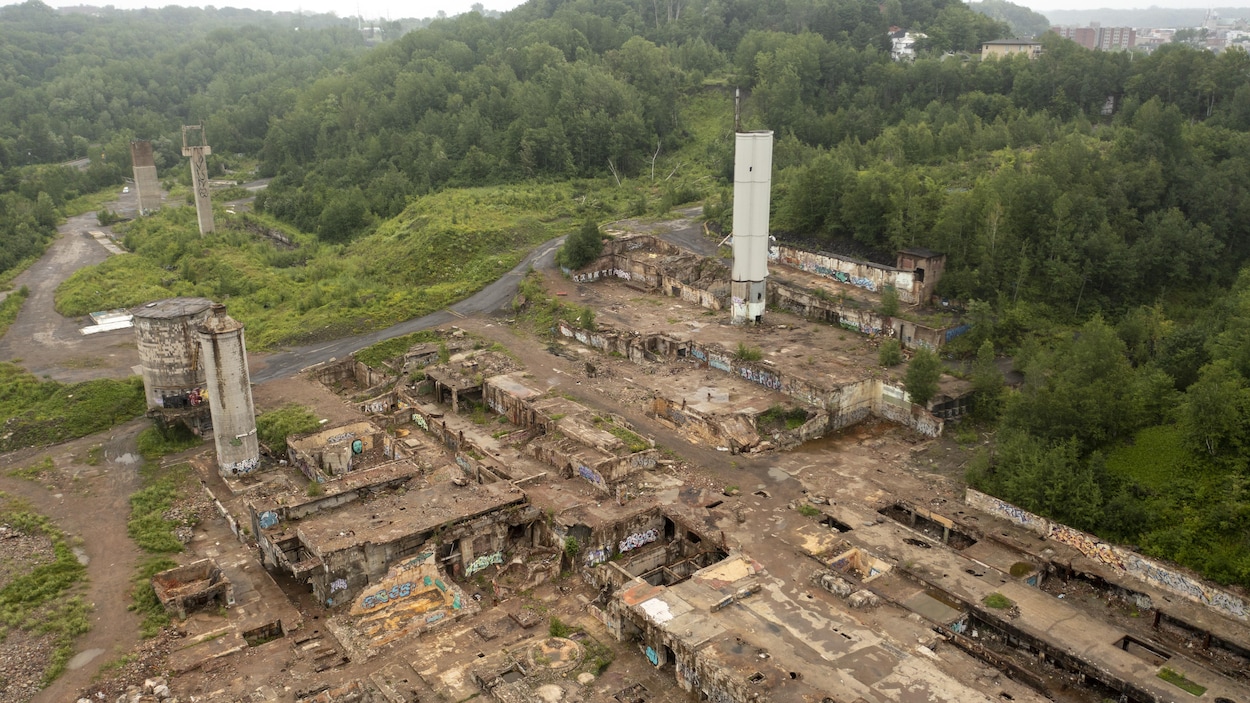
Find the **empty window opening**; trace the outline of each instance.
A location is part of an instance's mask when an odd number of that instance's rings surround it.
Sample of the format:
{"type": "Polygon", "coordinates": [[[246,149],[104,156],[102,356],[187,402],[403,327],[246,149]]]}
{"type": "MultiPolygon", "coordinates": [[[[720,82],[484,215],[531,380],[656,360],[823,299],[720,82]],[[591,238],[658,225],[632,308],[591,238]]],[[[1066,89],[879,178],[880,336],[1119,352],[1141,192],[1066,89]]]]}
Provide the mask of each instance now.
{"type": "Polygon", "coordinates": [[[1119,648],[1150,663],[1155,666],[1161,665],[1170,659],[1171,655],[1167,653],[1160,648],[1144,642],[1126,634],[1117,644],[1119,648]]]}
{"type": "Polygon", "coordinates": [[[904,503],[898,503],[879,509],[878,513],[890,518],[956,550],[963,550],[977,543],[976,539],[962,532],[950,521],[935,514],[929,514],[933,517],[921,515],[904,503]]]}
{"type": "Polygon", "coordinates": [[[749,683],[756,684],[760,684],[765,680],[765,676],[761,672],[756,672],[747,678],[749,683]]]}
{"type": "Polygon", "coordinates": [[[842,533],[848,532],[852,530],[851,526],[830,516],[826,515],[823,519],[820,520],[820,524],[842,533]]]}

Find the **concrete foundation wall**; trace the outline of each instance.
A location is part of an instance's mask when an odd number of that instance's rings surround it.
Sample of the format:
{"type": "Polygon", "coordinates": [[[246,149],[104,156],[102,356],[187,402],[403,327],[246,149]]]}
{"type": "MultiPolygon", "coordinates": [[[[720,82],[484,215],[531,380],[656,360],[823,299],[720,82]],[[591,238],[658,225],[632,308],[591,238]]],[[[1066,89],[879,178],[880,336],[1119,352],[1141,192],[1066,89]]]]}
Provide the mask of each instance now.
{"type": "Polygon", "coordinates": [[[1209,607],[1223,615],[1245,622],[1250,622],[1246,599],[1205,582],[1195,576],[1182,572],[1179,568],[1144,557],[1123,547],[1103,541],[1095,536],[1049,520],[994,497],[969,488],[966,492],[965,502],[981,511],[1005,519],[1051,540],[1074,547],[1085,556],[1119,572],[1131,575],[1161,589],[1209,607]]]}
{"type": "Polygon", "coordinates": [[[924,302],[919,298],[921,291],[912,272],[825,253],[806,251],[785,245],[770,247],[769,260],[870,291],[879,293],[887,286],[893,286],[898,293],[900,301],[909,304],[916,304],[924,302]]]}

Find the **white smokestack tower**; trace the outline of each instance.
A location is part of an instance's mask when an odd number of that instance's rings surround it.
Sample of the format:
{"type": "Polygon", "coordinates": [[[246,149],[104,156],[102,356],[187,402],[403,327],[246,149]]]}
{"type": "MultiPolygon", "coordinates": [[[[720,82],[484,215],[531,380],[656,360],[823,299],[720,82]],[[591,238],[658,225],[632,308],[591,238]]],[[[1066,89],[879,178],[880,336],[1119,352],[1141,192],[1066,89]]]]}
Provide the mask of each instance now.
{"type": "Polygon", "coordinates": [[[773,131],[736,132],[733,225],[733,260],[731,290],[732,305],[731,312],[733,325],[760,322],[765,309],[765,280],[768,274],[769,226],[772,148],[773,131]]]}

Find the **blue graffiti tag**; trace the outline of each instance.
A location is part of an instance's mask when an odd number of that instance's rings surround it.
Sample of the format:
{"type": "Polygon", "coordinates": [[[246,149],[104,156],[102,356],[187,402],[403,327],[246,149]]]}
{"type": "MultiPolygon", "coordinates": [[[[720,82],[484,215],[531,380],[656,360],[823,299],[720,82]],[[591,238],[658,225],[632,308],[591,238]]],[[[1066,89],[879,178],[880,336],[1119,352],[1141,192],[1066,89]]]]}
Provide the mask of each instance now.
{"type": "Polygon", "coordinates": [[[648,646],[646,649],[646,656],[653,666],[659,666],[659,661],[657,652],[653,648],[648,646]]]}

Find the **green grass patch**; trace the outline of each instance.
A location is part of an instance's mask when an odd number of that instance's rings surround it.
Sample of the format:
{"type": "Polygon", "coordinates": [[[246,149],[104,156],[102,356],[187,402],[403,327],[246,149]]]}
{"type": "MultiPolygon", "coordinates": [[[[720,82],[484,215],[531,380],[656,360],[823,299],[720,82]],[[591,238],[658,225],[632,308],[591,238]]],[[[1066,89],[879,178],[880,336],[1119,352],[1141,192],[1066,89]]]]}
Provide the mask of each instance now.
{"type": "Polygon", "coordinates": [[[386,363],[403,355],[410,348],[419,343],[430,343],[442,341],[441,337],[436,331],[424,330],[382,341],[363,349],[354,355],[356,360],[373,368],[381,367],[386,363]]]}
{"type": "Polygon", "coordinates": [[[141,432],[136,439],[138,450],[145,459],[156,460],[168,454],[175,453],[199,446],[204,441],[183,424],[177,423],[163,430],[156,426],[150,427],[141,432]]]}
{"type": "Polygon", "coordinates": [[[1195,696],[1201,696],[1206,692],[1207,688],[1187,679],[1185,675],[1172,669],[1164,666],[1157,674],[1159,678],[1195,696]]]}
{"type": "Polygon", "coordinates": [[[105,206],[119,197],[120,193],[120,187],[114,186],[109,186],[104,189],[96,192],[81,195],[68,201],[60,208],[65,217],[72,217],[94,211],[101,211],[105,206]]]}
{"type": "Polygon", "coordinates": [[[571,230],[581,220],[588,190],[603,189],[601,182],[448,189],[413,201],[404,212],[349,244],[327,244],[262,215],[247,213],[223,217],[216,234],[200,237],[193,207],[174,207],[125,225],[125,245],[135,255],[112,258],[77,272],[58,287],[55,306],[63,315],[76,316],[98,310],[125,307],[176,295],[196,295],[229,302],[231,315],[246,325],[250,349],[261,350],[281,344],[312,342],[380,328],[440,309],[468,296],[505,274],[535,245],[571,230]],[[278,229],[294,246],[281,245],[256,232],[278,229]]]}
{"type": "Polygon", "coordinates": [[[0,493],[0,520],[14,530],[28,534],[44,534],[52,540],[55,559],[50,563],[37,565],[27,573],[18,575],[0,590],[0,643],[4,638],[4,632],[12,627],[37,634],[53,634],[55,648],[44,671],[41,684],[46,686],[61,674],[73,653],[74,638],[90,630],[89,615],[91,608],[77,591],[86,578],[86,567],[78,561],[66,537],[46,517],[33,512],[26,504],[0,493]]]}
{"type": "Polygon", "coordinates": [[[987,607],[995,609],[1008,609],[1015,605],[1013,601],[1000,593],[995,592],[988,595],[982,599],[982,603],[987,607]]]}
{"type": "Polygon", "coordinates": [[[651,448],[650,443],[641,436],[634,432],[613,422],[609,417],[594,417],[594,425],[598,428],[608,432],[622,441],[630,453],[637,453],[651,448]]]}
{"type": "Polygon", "coordinates": [[[0,337],[4,336],[8,329],[16,319],[22,305],[29,295],[29,290],[27,286],[23,286],[17,290],[10,293],[0,304],[0,337]]]}
{"type": "Polygon", "coordinates": [[[295,404],[290,404],[281,408],[264,413],[257,417],[257,429],[259,441],[265,444],[275,455],[284,456],[287,452],[286,437],[311,432],[320,427],[319,421],[309,408],[295,404]]]}
{"type": "Polygon", "coordinates": [[[774,405],[759,415],[756,424],[762,428],[783,428],[787,430],[792,430],[802,426],[807,420],[807,412],[800,408],[786,408],[781,405],[774,405]]]}
{"type": "Polygon", "coordinates": [[[38,480],[41,475],[52,471],[56,468],[50,456],[45,458],[40,462],[32,465],[11,470],[8,474],[9,476],[33,481],[38,480]]]}
{"type": "Polygon", "coordinates": [[[154,637],[166,626],[170,623],[170,619],[156,595],[151,580],[155,574],[178,566],[177,562],[163,555],[149,558],[140,564],[133,579],[131,592],[132,602],[128,609],[139,614],[142,618],[140,629],[141,635],[145,638],[154,637]]]}
{"type": "Polygon", "coordinates": [[[817,508],[809,504],[804,503],[799,505],[796,510],[805,517],[815,517],[820,515],[821,511],[817,508]]]}
{"type": "Polygon", "coordinates": [[[5,435],[0,440],[0,451],[58,443],[98,432],[142,415],[146,408],[142,380],[136,376],[123,380],[101,379],[75,384],[64,384],[53,381],[42,381],[14,364],[0,362],[0,421],[5,427],[5,435]]]}
{"type": "Polygon", "coordinates": [[[174,529],[181,524],[162,517],[180,496],[192,474],[188,464],[180,464],[163,469],[150,464],[141,469],[145,486],[130,497],[131,512],[127,525],[128,534],[142,550],[156,554],[169,554],[183,551],[183,546],[174,533],[174,529]]]}

